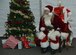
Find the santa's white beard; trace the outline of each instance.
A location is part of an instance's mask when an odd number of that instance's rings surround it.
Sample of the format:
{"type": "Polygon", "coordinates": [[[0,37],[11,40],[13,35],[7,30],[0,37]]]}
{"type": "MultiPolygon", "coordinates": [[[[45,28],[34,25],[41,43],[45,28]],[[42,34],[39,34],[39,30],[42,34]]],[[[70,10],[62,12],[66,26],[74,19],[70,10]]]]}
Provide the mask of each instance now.
{"type": "Polygon", "coordinates": [[[51,13],[47,14],[49,15],[45,14],[44,17],[45,25],[47,26],[51,26],[52,28],[51,20],[53,16],[53,14],[51,13]]]}

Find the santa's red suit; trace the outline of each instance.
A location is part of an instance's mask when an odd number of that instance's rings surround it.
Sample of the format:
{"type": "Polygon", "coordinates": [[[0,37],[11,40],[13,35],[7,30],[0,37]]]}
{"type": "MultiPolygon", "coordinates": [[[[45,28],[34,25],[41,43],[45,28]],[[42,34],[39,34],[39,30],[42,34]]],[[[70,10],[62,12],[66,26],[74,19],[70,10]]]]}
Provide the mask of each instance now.
{"type": "Polygon", "coordinates": [[[61,26],[62,23],[63,24],[65,23],[61,22],[60,18],[56,15],[53,13],[49,13],[51,14],[50,17],[45,18],[47,17],[45,16],[41,17],[40,22],[40,29],[39,27],[40,31],[38,35],[40,35],[38,37],[41,41],[40,42],[41,48],[47,48],[49,46],[54,50],[58,50],[59,48],[59,44],[60,38],[59,40],[60,36],[60,32],[58,31],[56,31],[59,26],[61,26]],[[47,26],[53,27],[53,29],[49,30],[48,30],[47,26]],[[52,16],[51,17],[51,15],[52,15],[52,16]],[[50,41],[49,42],[49,40],[50,40],[50,41]],[[61,23],[61,24],[60,24],[60,23],[61,23]]]}
{"type": "Polygon", "coordinates": [[[41,41],[40,41],[41,48],[47,48],[49,45],[52,50],[52,53],[56,52],[54,50],[58,50],[59,49],[60,45],[59,45],[59,41],[60,41],[60,32],[59,31],[57,31],[57,28],[60,28],[64,26],[64,24],[61,19],[59,18],[60,17],[51,12],[50,14],[51,14],[48,21],[48,17],[46,18],[46,16],[42,16],[40,20],[40,28],[39,29],[40,29],[40,31],[38,35],[39,35],[38,37],[41,41]],[[53,27],[53,29],[50,30],[48,30],[47,26],[53,27]],[[51,15],[52,15],[52,16],[51,15]],[[63,25],[63,26],[62,25],[63,25]]]}
{"type": "Polygon", "coordinates": [[[69,22],[71,14],[71,11],[63,6],[59,6],[61,7],[55,7],[54,10],[55,14],[58,15],[64,24],[62,26],[64,27],[61,27],[61,33],[62,39],[66,39],[66,42],[69,43],[69,31],[71,31],[71,28],[69,22]]]}
{"type": "Polygon", "coordinates": [[[59,6],[61,7],[55,7],[54,10],[55,14],[59,16],[64,23],[67,23],[70,18],[71,12],[71,11],[63,6],[59,6]]]}
{"type": "Polygon", "coordinates": [[[60,32],[55,30],[51,30],[53,31],[49,31],[48,36],[50,40],[50,47],[54,50],[55,50],[59,49],[59,45],[60,37],[60,32]]]}
{"type": "MultiPolygon", "coordinates": [[[[49,46],[48,35],[47,37],[49,30],[48,31],[47,26],[53,27],[51,23],[52,13],[47,14],[49,15],[45,14],[40,18],[39,28],[40,32],[39,31],[38,37],[40,40],[41,49],[42,48],[47,48],[49,46]]],[[[48,5],[47,5],[45,9],[45,10],[49,10],[51,12],[53,8],[52,6],[48,5]]]]}
{"type": "Polygon", "coordinates": [[[39,30],[41,31],[38,33],[38,37],[41,41],[40,41],[40,44],[42,48],[47,48],[49,46],[49,42],[48,39],[50,39],[50,45],[53,49],[58,49],[59,48],[59,34],[57,34],[57,32],[59,33],[58,31],[55,32],[55,31],[53,31],[53,29],[50,30],[50,32],[49,31],[48,29],[47,26],[51,27],[51,28],[53,27],[56,30],[58,27],[60,28],[64,26],[64,24],[61,19],[59,18],[59,16],[56,15],[57,15],[51,12],[51,13],[49,13],[49,15],[45,15],[40,18],[39,30]],[[50,32],[54,32],[53,34],[49,35],[49,37],[52,37],[52,38],[48,38],[48,33],[50,33],[50,32]],[[52,39],[54,37],[54,39],[52,39]],[[57,47],[55,47],[56,45],[57,47]],[[53,35],[51,36],[51,35],[53,35]],[[63,25],[63,26],[62,25],[63,25]],[[55,34],[55,35],[54,34],[55,34]],[[55,48],[54,48],[55,47],[55,48]]]}
{"type": "Polygon", "coordinates": [[[39,36],[40,34],[39,39],[41,39],[41,40],[40,44],[42,48],[45,48],[49,46],[48,38],[48,34],[49,30],[48,31],[47,26],[53,27],[53,25],[51,23],[52,14],[50,13],[49,15],[45,15],[40,18],[40,23],[39,28],[40,32],[39,36]]]}

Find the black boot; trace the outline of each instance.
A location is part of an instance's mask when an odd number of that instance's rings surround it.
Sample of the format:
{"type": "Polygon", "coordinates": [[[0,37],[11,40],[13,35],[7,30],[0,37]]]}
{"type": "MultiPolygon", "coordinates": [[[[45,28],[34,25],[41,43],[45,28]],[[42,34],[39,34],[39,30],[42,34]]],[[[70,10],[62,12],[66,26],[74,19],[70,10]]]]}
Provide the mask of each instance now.
{"type": "Polygon", "coordinates": [[[51,52],[51,55],[54,55],[56,52],[54,49],[50,48],[51,52]]]}
{"type": "Polygon", "coordinates": [[[58,52],[61,53],[62,51],[62,47],[59,47],[58,52]]]}
{"type": "Polygon", "coordinates": [[[51,55],[53,55],[57,52],[54,50],[53,50],[51,51],[51,55]]]}
{"type": "Polygon", "coordinates": [[[61,42],[59,45],[59,47],[58,52],[61,53],[63,49],[62,44],[61,42]]]}
{"type": "Polygon", "coordinates": [[[46,53],[47,52],[47,48],[41,48],[41,53],[46,53]]]}
{"type": "Polygon", "coordinates": [[[63,48],[67,47],[65,45],[65,40],[63,40],[63,48]]]}

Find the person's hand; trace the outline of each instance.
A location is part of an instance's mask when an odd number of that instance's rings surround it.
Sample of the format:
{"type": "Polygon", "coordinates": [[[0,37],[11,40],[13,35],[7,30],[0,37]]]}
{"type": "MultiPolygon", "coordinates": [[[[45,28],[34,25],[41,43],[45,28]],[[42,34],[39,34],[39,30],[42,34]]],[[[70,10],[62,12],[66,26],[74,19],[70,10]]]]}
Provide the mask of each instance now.
{"type": "Polygon", "coordinates": [[[45,31],[45,27],[41,27],[40,29],[41,31],[45,31]]]}

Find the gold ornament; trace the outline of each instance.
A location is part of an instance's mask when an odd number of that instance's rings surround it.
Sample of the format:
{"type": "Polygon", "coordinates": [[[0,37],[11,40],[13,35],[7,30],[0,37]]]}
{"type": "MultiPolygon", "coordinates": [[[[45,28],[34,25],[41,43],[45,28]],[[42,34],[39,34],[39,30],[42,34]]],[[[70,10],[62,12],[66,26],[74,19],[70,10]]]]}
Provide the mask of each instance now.
{"type": "Polygon", "coordinates": [[[19,31],[20,31],[20,27],[17,27],[19,31]]]}
{"type": "Polygon", "coordinates": [[[9,30],[12,30],[12,28],[9,28],[9,30]]]}
{"type": "Polygon", "coordinates": [[[25,31],[27,30],[23,28],[22,30],[25,31]]]}
{"type": "Polygon", "coordinates": [[[13,27],[13,30],[17,30],[17,28],[13,27]]]}
{"type": "Polygon", "coordinates": [[[16,16],[13,17],[16,18],[16,16]]]}
{"type": "Polygon", "coordinates": [[[27,4],[27,2],[24,3],[27,4]]]}

